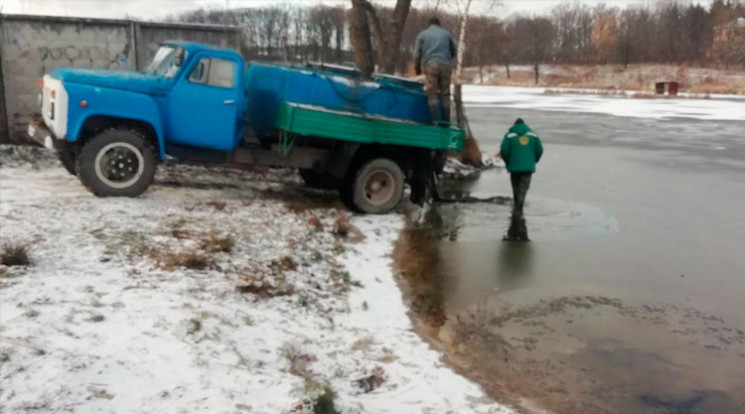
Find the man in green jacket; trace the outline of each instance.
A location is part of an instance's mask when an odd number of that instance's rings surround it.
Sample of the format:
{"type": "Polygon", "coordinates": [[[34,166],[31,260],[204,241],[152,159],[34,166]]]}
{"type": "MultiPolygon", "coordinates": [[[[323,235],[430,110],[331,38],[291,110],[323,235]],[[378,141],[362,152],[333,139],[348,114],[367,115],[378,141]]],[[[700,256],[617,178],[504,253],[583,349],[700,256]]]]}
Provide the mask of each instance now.
{"type": "MultiPolygon", "coordinates": [[[[522,119],[518,118],[503,138],[500,149],[500,154],[506,164],[506,168],[511,175],[511,181],[513,192],[513,220],[523,220],[523,209],[527,192],[529,188],[532,175],[536,169],[536,165],[539,161],[543,153],[543,147],[540,139],[522,119]]],[[[527,231],[525,237],[527,240],[527,231]]]]}

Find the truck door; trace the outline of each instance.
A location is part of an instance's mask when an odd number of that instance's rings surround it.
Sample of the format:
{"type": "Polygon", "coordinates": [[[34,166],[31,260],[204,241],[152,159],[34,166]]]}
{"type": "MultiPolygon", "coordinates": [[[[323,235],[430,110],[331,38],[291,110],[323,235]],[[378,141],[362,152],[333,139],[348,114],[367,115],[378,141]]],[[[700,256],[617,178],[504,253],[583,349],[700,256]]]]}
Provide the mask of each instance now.
{"type": "Polygon", "coordinates": [[[245,105],[245,99],[239,70],[241,65],[237,61],[209,56],[202,56],[197,58],[185,71],[171,91],[168,98],[167,143],[228,151],[234,149],[240,141],[241,130],[240,125],[245,105]]]}

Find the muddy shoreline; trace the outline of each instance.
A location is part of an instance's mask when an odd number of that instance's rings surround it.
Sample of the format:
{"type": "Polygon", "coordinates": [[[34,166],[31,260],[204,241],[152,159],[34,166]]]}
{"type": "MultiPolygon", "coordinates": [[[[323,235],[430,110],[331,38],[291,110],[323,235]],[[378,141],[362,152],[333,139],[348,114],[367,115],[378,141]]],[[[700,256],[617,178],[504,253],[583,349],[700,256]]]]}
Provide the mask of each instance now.
{"type": "Polygon", "coordinates": [[[684,363],[674,358],[676,353],[700,353],[696,364],[719,364],[723,361],[745,361],[745,333],[717,316],[688,307],[671,304],[652,304],[594,294],[571,294],[546,297],[526,303],[512,303],[495,293],[477,305],[459,309],[448,309],[448,285],[438,239],[443,237],[433,226],[408,222],[394,246],[394,270],[416,332],[444,355],[443,360],[458,373],[480,384],[489,396],[524,413],[672,413],[737,412],[745,403],[732,379],[739,375],[737,370],[721,368],[723,374],[701,380],[688,372],[684,363]],[[612,334],[605,338],[592,338],[582,327],[596,334],[605,324],[636,332],[646,332],[645,337],[659,337],[661,343],[686,342],[680,349],[670,350],[670,356],[663,350],[614,340],[612,334]]]}
{"type": "Polygon", "coordinates": [[[526,413],[548,413],[532,402],[525,399],[514,389],[500,379],[488,377],[478,370],[469,359],[464,357],[464,353],[468,352],[467,345],[445,326],[447,319],[440,294],[433,287],[439,284],[431,279],[438,276],[433,270],[437,265],[437,256],[433,251],[431,230],[422,227],[408,219],[405,226],[394,245],[393,256],[393,273],[402,293],[405,302],[408,306],[408,314],[418,335],[426,340],[432,347],[443,355],[443,361],[458,373],[480,384],[488,396],[501,403],[517,408],[526,413]]]}

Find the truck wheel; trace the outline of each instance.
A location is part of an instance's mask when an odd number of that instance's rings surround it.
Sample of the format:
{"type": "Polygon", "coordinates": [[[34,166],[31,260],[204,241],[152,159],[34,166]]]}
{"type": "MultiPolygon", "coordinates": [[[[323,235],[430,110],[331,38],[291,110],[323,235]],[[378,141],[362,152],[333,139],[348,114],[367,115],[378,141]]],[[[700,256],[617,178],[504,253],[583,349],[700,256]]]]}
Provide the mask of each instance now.
{"type": "Polygon", "coordinates": [[[145,191],[153,181],[157,161],[153,149],[144,136],[136,130],[121,128],[103,130],[84,145],[77,158],[77,168],[78,176],[83,184],[95,195],[103,197],[113,196],[136,197],[145,191]]]}
{"type": "Polygon", "coordinates": [[[338,186],[338,180],[328,174],[321,173],[314,170],[308,169],[299,169],[299,174],[307,187],[319,189],[328,190],[336,189],[338,186]]]}
{"type": "Polygon", "coordinates": [[[355,207],[364,213],[373,214],[384,214],[395,208],[402,199],[404,184],[404,174],[398,164],[387,158],[377,158],[367,162],[357,171],[352,187],[352,201],[355,207]]]}

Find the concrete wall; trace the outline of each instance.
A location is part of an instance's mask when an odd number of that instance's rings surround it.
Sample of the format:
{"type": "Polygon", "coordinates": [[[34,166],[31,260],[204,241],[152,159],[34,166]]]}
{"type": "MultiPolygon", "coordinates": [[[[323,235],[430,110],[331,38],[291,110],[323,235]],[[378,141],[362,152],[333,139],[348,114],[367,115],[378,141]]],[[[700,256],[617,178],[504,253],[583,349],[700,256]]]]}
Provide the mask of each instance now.
{"type": "Polygon", "coordinates": [[[143,23],[136,24],[136,38],[138,47],[136,52],[137,62],[142,66],[138,69],[144,69],[155,54],[160,44],[165,41],[176,40],[194,41],[213,45],[223,47],[238,49],[238,45],[240,41],[240,32],[237,27],[227,32],[225,27],[202,25],[198,26],[182,24],[148,23],[143,23]]]}
{"type": "Polygon", "coordinates": [[[7,112],[5,106],[6,106],[4,90],[2,74],[2,60],[0,57],[0,142],[4,142],[9,141],[8,129],[7,122],[7,112]]]}
{"type": "Polygon", "coordinates": [[[17,15],[3,15],[0,21],[0,94],[4,98],[0,105],[0,141],[23,139],[28,122],[38,111],[38,82],[43,75],[60,66],[74,66],[112,69],[135,70],[145,68],[163,40],[190,40],[227,47],[238,47],[238,28],[214,26],[155,23],[143,23],[124,20],[89,19],[17,15]],[[8,131],[3,133],[6,124],[8,131]]]}

